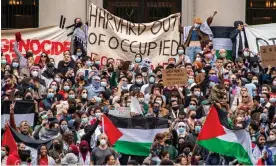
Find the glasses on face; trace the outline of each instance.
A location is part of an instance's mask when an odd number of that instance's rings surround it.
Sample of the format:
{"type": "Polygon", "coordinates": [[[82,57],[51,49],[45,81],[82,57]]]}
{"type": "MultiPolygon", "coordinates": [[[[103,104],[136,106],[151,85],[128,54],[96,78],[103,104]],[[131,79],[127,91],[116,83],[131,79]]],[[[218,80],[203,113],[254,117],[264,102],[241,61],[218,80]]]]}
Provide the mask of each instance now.
{"type": "Polygon", "coordinates": [[[242,98],[248,98],[248,96],[242,96],[242,98]]]}

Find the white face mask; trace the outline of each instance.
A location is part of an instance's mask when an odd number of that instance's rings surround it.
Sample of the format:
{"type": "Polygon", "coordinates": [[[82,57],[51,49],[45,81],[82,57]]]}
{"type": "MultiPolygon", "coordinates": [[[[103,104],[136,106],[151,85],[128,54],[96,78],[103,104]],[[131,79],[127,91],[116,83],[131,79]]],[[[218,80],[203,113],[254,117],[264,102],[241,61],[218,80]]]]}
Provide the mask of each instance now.
{"type": "Polygon", "coordinates": [[[32,73],[31,73],[33,77],[37,77],[38,75],[38,71],[32,71],[32,73]]]}
{"type": "Polygon", "coordinates": [[[87,94],[82,94],[82,98],[85,99],[87,98],[87,94]]]}
{"type": "Polygon", "coordinates": [[[275,135],[271,135],[269,136],[270,140],[275,140],[276,139],[275,135]]]}
{"type": "Polygon", "coordinates": [[[196,58],[196,62],[197,61],[201,62],[201,58],[196,58]]]}
{"type": "Polygon", "coordinates": [[[101,138],[100,143],[101,145],[105,145],[106,144],[106,140],[102,139],[101,138]]]}
{"type": "Polygon", "coordinates": [[[273,85],[276,85],[276,81],[273,81],[273,85]]]}

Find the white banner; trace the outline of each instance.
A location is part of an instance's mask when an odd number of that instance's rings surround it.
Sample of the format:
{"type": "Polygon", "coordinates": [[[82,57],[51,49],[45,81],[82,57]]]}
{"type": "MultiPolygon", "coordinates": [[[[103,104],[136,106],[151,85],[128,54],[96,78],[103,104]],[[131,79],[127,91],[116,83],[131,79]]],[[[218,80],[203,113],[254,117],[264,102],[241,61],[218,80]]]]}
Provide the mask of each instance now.
{"type": "Polygon", "coordinates": [[[249,48],[252,52],[256,54],[257,53],[260,51],[260,46],[272,45],[276,45],[276,23],[272,23],[274,24],[266,24],[250,26],[246,27],[245,30],[249,46],[249,48]]]}
{"type": "Polygon", "coordinates": [[[71,30],[62,29],[57,26],[49,26],[51,27],[37,28],[24,29],[4,30],[1,31],[1,50],[6,57],[9,64],[10,64],[13,58],[17,58],[14,52],[15,32],[21,32],[22,38],[23,39],[19,44],[19,48],[20,52],[24,55],[28,50],[32,50],[35,57],[35,61],[37,64],[40,58],[40,54],[43,52],[47,53],[50,57],[55,59],[55,65],[57,66],[58,62],[63,59],[63,52],[70,49],[70,44],[71,38],[66,36],[71,30]]]}
{"type": "Polygon", "coordinates": [[[140,54],[144,57],[150,58],[154,64],[162,63],[168,59],[172,55],[177,55],[177,49],[180,38],[179,28],[180,14],[173,14],[167,17],[160,20],[149,23],[133,23],[113,15],[106,10],[97,6],[93,4],[89,8],[89,19],[88,42],[88,53],[94,53],[99,55],[103,57],[111,57],[115,59],[119,59],[133,61],[136,54],[140,54]]]}

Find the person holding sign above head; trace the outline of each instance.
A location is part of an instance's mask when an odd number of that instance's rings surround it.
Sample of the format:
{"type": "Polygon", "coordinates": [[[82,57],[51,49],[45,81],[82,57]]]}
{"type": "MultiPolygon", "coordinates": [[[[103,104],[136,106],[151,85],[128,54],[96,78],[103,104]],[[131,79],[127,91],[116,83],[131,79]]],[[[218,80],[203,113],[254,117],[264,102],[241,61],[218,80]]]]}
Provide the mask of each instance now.
{"type": "Polygon", "coordinates": [[[196,53],[201,52],[201,42],[207,40],[212,40],[213,36],[213,34],[209,26],[212,22],[213,18],[217,13],[217,11],[215,11],[213,15],[208,18],[203,24],[202,21],[199,17],[194,18],[194,25],[192,26],[188,26],[184,27],[180,26],[180,30],[179,31],[184,34],[183,35],[184,39],[183,38],[184,46],[186,48],[186,52],[189,57],[191,62],[192,62],[196,59],[195,58],[196,53]]]}

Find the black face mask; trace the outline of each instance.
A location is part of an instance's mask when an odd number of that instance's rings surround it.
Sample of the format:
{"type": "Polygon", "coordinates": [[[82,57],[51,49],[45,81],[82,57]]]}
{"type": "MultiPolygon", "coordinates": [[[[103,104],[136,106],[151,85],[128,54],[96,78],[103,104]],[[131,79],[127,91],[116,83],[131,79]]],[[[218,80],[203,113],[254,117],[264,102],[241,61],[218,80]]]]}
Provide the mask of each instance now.
{"type": "Polygon", "coordinates": [[[188,156],[190,152],[190,149],[188,148],[184,148],[183,153],[188,156]]]}
{"type": "Polygon", "coordinates": [[[54,146],[55,149],[60,150],[62,147],[60,143],[55,143],[54,146]]]}
{"type": "Polygon", "coordinates": [[[172,106],[172,109],[175,111],[177,111],[179,108],[178,104],[177,106],[172,106]]]}
{"type": "Polygon", "coordinates": [[[190,118],[195,119],[196,117],[196,115],[194,114],[190,116],[192,117],[190,118]]]}
{"type": "Polygon", "coordinates": [[[82,105],[81,107],[81,105],[77,105],[76,108],[76,110],[81,110],[82,105]]]}
{"type": "Polygon", "coordinates": [[[255,68],[259,65],[255,63],[251,66],[253,66],[253,68],[255,68]]]}
{"type": "Polygon", "coordinates": [[[82,22],[78,22],[77,24],[76,22],[76,26],[77,28],[82,26],[84,24],[82,22]]]}
{"type": "Polygon", "coordinates": [[[82,75],[79,77],[80,81],[84,81],[84,76],[82,75]]]}
{"type": "Polygon", "coordinates": [[[68,113],[70,114],[74,114],[76,112],[76,108],[73,104],[72,106],[69,106],[68,113]]]}
{"type": "Polygon", "coordinates": [[[156,76],[160,79],[162,79],[162,74],[156,76]]]}
{"type": "Polygon", "coordinates": [[[208,47],[210,48],[209,49],[213,50],[211,49],[213,49],[213,45],[212,45],[208,47]]]}

